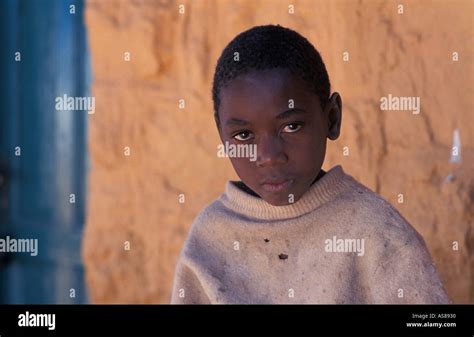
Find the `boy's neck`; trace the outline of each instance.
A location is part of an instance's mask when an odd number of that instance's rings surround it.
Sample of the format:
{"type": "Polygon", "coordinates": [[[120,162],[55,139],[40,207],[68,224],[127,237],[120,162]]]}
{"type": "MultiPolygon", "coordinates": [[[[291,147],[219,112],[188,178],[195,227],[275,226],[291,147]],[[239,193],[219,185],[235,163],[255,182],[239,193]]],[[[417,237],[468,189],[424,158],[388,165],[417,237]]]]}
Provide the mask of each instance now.
{"type": "Polygon", "coordinates": [[[322,169],[320,169],[320,171],[317,176],[313,181],[311,184],[311,186],[317,181],[325,175],[327,173],[322,169]]]}

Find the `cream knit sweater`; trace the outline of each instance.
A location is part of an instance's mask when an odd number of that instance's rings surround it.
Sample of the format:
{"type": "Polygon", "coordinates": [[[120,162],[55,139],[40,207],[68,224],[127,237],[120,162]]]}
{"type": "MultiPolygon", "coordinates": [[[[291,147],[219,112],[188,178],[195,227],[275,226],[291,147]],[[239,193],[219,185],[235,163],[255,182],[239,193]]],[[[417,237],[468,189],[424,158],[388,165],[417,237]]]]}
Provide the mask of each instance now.
{"type": "Polygon", "coordinates": [[[241,304],[362,303],[450,303],[422,237],[412,227],[389,203],[345,173],[341,166],[335,166],[321,178],[295,203],[285,206],[272,206],[263,200],[241,190],[231,181],[227,182],[225,192],[198,215],[193,224],[178,260],[175,273],[171,303],[180,304],[218,304],[237,303],[241,304]]]}

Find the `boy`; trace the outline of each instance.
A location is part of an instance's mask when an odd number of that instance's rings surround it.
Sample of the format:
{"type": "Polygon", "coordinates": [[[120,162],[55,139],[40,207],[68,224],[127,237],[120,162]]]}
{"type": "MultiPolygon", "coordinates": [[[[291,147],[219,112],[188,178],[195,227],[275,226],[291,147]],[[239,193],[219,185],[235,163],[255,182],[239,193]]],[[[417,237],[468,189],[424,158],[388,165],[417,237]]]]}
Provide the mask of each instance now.
{"type": "Polygon", "coordinates": [[[241,181],[228,181],[223,194],[200,213],[195,220],[179,257],[175,274],[171,303],[203,304],[236,303],[244,304],[311,303],[450,303],[422,238],[389,203],[345,173],[339,164],[326,172],[321,169],[325,157],[326,139],[336,140],[340,134],[342,102],[339,93],[330,93],[330,83],[324,63],[311,43],[295,31],[279,26],[268,25],[255,27],[238,35],[224,50],[217,64],[213,86],[215,119],[221,140],[229,145],[256,145],[257,155],[254,160],[231,155],[231,162],[241,181]]]}

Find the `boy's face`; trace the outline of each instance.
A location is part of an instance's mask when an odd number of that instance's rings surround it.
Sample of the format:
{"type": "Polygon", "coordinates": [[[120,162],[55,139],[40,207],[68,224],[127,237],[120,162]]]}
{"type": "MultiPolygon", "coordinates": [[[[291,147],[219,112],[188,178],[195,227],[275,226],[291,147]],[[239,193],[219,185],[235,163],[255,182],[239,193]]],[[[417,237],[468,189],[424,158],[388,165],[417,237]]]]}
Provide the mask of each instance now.
{"type": "Polygon", "coordinates": [[[254,71],[230,81],[221,91],[218,128],[222,143],[256,145],[256,160],[252,161],[248,158],[231,157],[232,165],[242,181],[265,201],[275,206],[285,205],[296,202],[309,188],[321,169],[325,156],[327,138],[336,139],[339,134],[341,118],[341,102],[337,93],[333,94],[323,112],[318,96],[309,90],[303,80],[290,74],[288,70],[277,69],[254,71]]]}

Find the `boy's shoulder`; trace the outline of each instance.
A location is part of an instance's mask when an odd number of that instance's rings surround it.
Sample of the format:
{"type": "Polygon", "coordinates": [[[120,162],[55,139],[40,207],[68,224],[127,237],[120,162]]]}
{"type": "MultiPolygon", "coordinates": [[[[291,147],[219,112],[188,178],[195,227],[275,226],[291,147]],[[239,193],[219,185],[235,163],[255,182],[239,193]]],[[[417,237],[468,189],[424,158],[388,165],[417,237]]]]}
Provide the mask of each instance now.
{"type": "Polygon", "coordinates": [[[215,235],[215,224],[221,224],[225,220],[225,216],[226,210],[220,201],[219,197],[208,204],[197,214],[193,220],[186,239],[187,243],[194,238],[201,237],[206,237],[210,236],[215,235]]]}
{"type": "Polygon", "coordinates": [[[352,187],[347,198],[351,200],[348,204],[349,211],[353,223],[358,223],[360,234],[365,235],[369,235],[380,240],[383,240],[392,244],[402,244],[404,245],[408,242],[425,245],[423,238],[402,214],[389,202],[380,195],[350,176],[347,178],[351,180],[352,187]]]}

